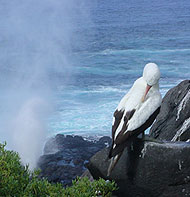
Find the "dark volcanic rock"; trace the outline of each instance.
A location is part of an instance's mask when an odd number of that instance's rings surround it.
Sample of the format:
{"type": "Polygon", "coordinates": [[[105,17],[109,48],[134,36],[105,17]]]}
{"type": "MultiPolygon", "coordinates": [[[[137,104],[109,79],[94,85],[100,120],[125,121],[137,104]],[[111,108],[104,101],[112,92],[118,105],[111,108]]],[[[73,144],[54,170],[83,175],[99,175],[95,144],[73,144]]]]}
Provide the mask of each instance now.
{"type": "Polygon", "coordinates": [[[163,99],[160,112],[156,119],[156,120],[150,131],[150,136],[161,140],[174,141],[187,141],[190,137],[190,80],[185,80],[175,87],[168,91],[164,98],[163,99]]]}
{"type": "Polygon", "coordinates": [[[97,178],[101,177],[105,179],[111,179],[116,181],[119,187],[117,195],[123,197],[123,196],[128,197],[181,197],[190,196],[190,142],[176,142],[179,141],[188,141],[190,138],[190,81],[188,80],[182,82],[177,86],[168,91],[162,102],[160,113],[157,117],[155,122],[150,131],[150,136],[156,139],[143,142],[143,141],[137,138],[134,142],[133,146],[133,150],[126,148],[123,153],[118,163],[109,177],[106,176],[110,160],[107,159],[109,148],[106,148],[95,154],[91,159],[88,168],[93,177],[97,179],[97,178]]]}
{"type": "Polygon", "coordinates": [[[126,148],[114,170],[109,178],[106,176],[109,163],[107,159],[109,148],[105,148],[96,154],[90,159],[90,163],[88,164],[88,168],[95,179],[101,177],[105,179],[112,179],[116,181],[119,187],[118,196],[133,197],[177,197],[190,196],[190,159],[189,155],[190,151],[190,143],[186,142],[175,142],[177,143],[167,142],[163,143],[159,141],[157,142],[145,142],[145,144],[141,141],[137,140],[134,145],[133,151],[128,151],[126,148]]]}
{"type": "Polygon", "coordinates": [[[45,146],[44,151],[44,155],[39,158],[39,166],[42,170],[41,177],[47,177],[49,181],[56,182],[61,182],[65,185],[69,185],[76,176],[84,175],[88,175],[91,180],[100,178],[116,180],[119,188],[116,196],[127,197],[181,197],[190,196],[190,142],[176,142],[179,141],[187,141],[190,137],[190,81],[187,80],[182,82],[167,93],[163,100],[160,112],[150,132],[150,136],[156,139],[143,142],[143,141],[137,138],[133,143],[133,149],[125,149],[118,163],[109,178],[106,176],[109,163],[108,156],[109,148],[104,148],[111,143],[111,139],[108,137],[104,137],[97,141],[88,141],[79,136],[70,136],[58,135],[48,141],[45,146]],[[84,172],[86,170],[85,163],[88,168],[93,178],[89,175],[88,171],[84,172]],[[90,162],[88,164],[88,161],[91,156],[90,162]]]}
{"type": "Polygon", "coordinates": [[[41,170],[41,177],[46,177],[49,181],[54,182],[60,182],[64,185],[70,185],[72,180],[78,176],[82,175],[82,173],[86,170],[85,165],[92,156],[97,152],[111,143],[111,138],[107,137],[103,137],[96,141],[91,141],[85,140],[80,136],[70,136],[68,135],[66,136],[59,134],[52,138],[45,144],[44,151],[44,155],[40,157],[38,162],[38,166],[41,170]]]}

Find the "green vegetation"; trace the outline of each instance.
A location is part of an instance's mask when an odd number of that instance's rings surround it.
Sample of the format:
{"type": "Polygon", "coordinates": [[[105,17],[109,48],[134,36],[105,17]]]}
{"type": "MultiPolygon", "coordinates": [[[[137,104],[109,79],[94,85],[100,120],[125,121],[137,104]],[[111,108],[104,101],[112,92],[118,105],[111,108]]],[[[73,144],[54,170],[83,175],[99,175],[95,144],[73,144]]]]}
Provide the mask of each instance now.
{"type": "Polygon", "coordinates": [[[107,182],[102,179],[96,181],[90,182],[87,177],[83,178],[78,178],[73,181],[73,185],[71,187],[63,188],[61,184],[58,183],[56,184],[49,183],[46,179],[38,179],[39,171],[30,172],[27,166],[22,166],[18,153],[4,149],[6,144],[0,144],[0,196],[3,197],[59,197],[63,196],[76,197],[82,197],[103,196],[107,196],[105,197],[111,196],[112,191],[117,190],[115,182],[107,182]]]}

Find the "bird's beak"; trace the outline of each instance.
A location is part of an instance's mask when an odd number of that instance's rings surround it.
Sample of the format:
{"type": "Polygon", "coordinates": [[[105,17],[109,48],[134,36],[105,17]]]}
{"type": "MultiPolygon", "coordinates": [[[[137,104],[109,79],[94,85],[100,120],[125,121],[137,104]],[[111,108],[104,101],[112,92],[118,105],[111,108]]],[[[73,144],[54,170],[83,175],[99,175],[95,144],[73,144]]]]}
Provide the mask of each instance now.
{"type": "Polygon", "coordinates": [[[145,99],[147,94],[148,94],[148,92],[152,86],[151,86],[147,84],[144,96],[143,96],[141,100],[143,103],[145,99]]]}

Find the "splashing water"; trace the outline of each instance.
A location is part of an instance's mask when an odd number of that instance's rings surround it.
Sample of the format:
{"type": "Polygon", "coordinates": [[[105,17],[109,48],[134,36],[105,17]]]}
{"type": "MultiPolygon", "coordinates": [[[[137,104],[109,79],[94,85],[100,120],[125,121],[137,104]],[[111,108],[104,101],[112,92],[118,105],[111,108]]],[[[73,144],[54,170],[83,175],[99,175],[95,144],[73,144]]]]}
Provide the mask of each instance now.
{"type": "Polygon", "coordinates": [[[72,0],[26,0],[18,0],[10,1],[2,0],[0,10],[0,22],[1,26],[0,37],[0,123],[0,141],[7,141],[8,148],[18,151],[24,164],[29,163],[31,169],[35,167],[37,159],[41,153],[43,143],[46,137],[46,126],[48,114],[52,108],[52,99],[53,89],[56,87],[57,79],[61,78],[61,84],[64,84],[71,77],[70,74],[72,64],[69,57],[71,52],[71,47],[72,39],[77,38],[74,36],[77,22],[83,19],[84,21],[85,13],[83,7],[83,0],[79,3],[72,0]],[[73,18],[73,13],[77,12],[78,17],[73,18]]]}

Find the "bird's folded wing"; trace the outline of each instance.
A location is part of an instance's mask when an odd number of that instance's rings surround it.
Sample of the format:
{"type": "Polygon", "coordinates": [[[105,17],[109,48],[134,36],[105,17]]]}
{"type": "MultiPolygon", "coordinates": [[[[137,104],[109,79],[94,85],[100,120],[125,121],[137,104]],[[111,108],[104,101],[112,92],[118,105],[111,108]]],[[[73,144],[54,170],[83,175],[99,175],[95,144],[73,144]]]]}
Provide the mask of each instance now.
{"type": "MultiPolygon", "coordinates": [[[[128,123],[131,118],[132,118],[135,113],[136,110],[134,109],[126,112],[124,111],[122,119],[120,122],[120,125],[118,125],[120,127],[115,128],[117,129],[113,128],[111,128],[116,130],[112,131],[114,130],[111,131],[114,132],[114,143],[116,144],[120,144],[127,140],[127,139],[131,134],[130,132],[126,132],[128,127],[128,123]]],[[[116,125],[114,125],[116,126],[118,126],[116,125]]]]}
{"type": "Polygon", "coordinates": [[[112,128],[112,146],[110,150],[109,157],[110,159],[112,156],[112,152],[116,147],[122,148],[122,146],[118,146],[118,145],[123,143],[131,134],[131,132],[129,132],[125,133],[125,132],[127,129],[128,122],[132,117],[135,112],[135,109],[127,112],[121,110],[121,111],[116,110],[114,114],[114,122],[112,128]],[[116,131],[121,128],[121,130],[119,130],[119,133],[117,132],[116,131]]]}
{"type": "Polygon", "coordinates": [[[160,107],[158,107],[153,113],[153,114],[149,116],[149,118],[145,121],[146,122],[134,130],[125,130],[127,131],[122,134],[121,131],[113,142],[112,148],[111,148],[109,156],[110,158],[115,156],[121,152],[127,146],[131,143],[131,139],[132,140],[149,127],[150,127],[153,122],[158,114],[160,110],[160,107]]]}
{"type": "Polygon", "coordinates": [[[118,108],[114,113],[113,121],[112,130],[112,139],[114,139],[115,133],[122,119],[124,112],[124,110],[120,110],[119,112],[118,108]]]}

